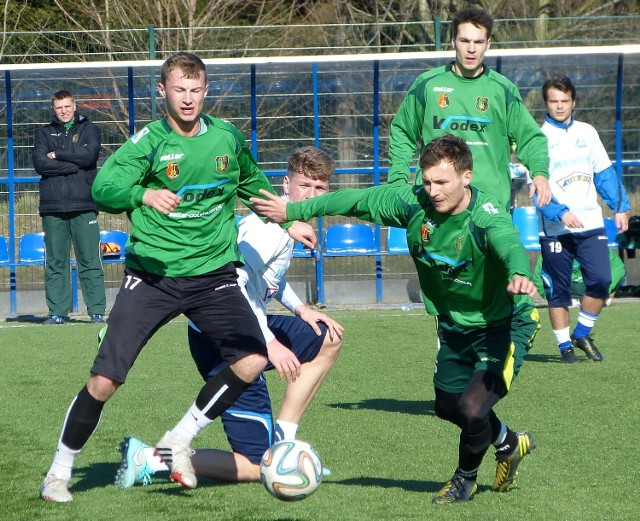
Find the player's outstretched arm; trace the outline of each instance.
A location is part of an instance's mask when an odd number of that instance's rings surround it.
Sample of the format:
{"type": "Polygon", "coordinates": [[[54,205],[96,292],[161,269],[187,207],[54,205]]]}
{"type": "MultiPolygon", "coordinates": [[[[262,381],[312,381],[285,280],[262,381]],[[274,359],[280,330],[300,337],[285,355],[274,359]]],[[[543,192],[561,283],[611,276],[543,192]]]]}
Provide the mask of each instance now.
{"type": "Polygon", "coordinates": [[[280,197],[260,188],[260,192],[266,199],[253,197],[250,200],[258,213],[266,217],[271,221],[280,224],[288,221],[286,209],[287,202],[280,197]]]}

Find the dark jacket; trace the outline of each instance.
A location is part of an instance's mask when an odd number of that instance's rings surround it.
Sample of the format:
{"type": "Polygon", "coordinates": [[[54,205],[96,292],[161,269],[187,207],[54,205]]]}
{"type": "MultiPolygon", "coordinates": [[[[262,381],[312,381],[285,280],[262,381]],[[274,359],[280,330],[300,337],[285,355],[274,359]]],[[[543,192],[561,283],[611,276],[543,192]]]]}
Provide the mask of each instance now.
{"type": "Polygon", "coordinates": [[[40,215],[93,211],[98,212],[91,195],[91,187],[97,173],[97,162],[101,146],[99,128],[84,117],[76,113],[73,125],[68,132],[62,123],[55,118],[47,125],[39,129],[36,134],[32,158],[35,171],[42,176],[39,185],[40,198],[39,209],[40,215]],[[48,152],[55,152],[55,160],[47,157],[48,152]]]}

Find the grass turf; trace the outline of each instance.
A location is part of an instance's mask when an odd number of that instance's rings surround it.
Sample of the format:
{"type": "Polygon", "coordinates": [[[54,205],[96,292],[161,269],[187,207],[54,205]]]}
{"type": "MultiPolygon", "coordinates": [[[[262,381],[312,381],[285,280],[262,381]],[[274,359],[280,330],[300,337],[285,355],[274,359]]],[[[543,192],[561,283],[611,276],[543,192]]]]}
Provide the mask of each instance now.
{"type": "MultiPolygon", "coordinates": [[[[456,469],[458,429],[434,416],[432,378],[436,346],[433,320],[419,310],[408,312],[388,310],[330,311],[347,329],[342,353],[302,423],[298,437],[313,444],[332,473],[313,496],[299,503],[283,503],[268,495],[261,484],[228,485],[200,479],[199,487],[189,492],[158,475],[151,486],[120,490],[112,485],[119,459],[117,446],[125,435],[135,435],[152,444],[179,420],[202,386],[186,346],[186,320],[178,319],[161,329],[144,349],[127,382],[105,408],[101,425],[78,458],[71,486],[76,501],[69,504],[52,504],[39,500],[39,487],[51,461],[66,409],[84,383],[95,353],[98,324],[80,323],[52,326],[12,323],[0,324],[1,351],[0,414],[4,442],[0,460],[0,492],[3,520],[52,519],[111,520],[115,519],[334,520],[471,519],[618,520],[637,519],[638,451],[636,437],[640,407],[638,325],[640,303],[617,303],[604,310],[594,337],[606,360],[602,363],[560,364],[545,308],[540,310],[543,328],[510,394],[496,407],[497,414],[515,430],[530,430],[538,447],[521,465],[517,488],[502,494],[489,490],[496,466],[490,449],[480,470],[478,493],[465,505],[431,505],[431,497],[456,469]]],[[[195,439],[194,447],[228,447],[218,421],[195,439]]],[[[271,394],[278,405],[283,387],[275,374],[269,374],[271,394]]]]}

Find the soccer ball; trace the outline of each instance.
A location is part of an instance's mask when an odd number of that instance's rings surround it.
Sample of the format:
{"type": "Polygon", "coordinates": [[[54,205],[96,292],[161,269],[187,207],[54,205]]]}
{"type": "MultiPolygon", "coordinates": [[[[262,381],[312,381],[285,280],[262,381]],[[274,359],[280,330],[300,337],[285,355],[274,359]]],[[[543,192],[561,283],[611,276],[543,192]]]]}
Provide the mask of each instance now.
{"type": "Polygon", "coordinates": [[[308,443],[298,440],[288,440],[275,443],[264,454],[261,461],[260,470],[261,480],[268,492],[283,501],[299,501],[311,495],[320,485],[323,474],[323,469],[321,461],[316,451],[308,443]]]}

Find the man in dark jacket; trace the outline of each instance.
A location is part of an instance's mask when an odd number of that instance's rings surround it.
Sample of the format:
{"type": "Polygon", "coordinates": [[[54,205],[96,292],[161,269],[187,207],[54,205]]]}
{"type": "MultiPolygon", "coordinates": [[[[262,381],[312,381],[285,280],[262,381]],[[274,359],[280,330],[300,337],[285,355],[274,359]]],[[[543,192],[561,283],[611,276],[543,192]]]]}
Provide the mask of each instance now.
{"type": "Polygon", "coordinates": [[[98,213],[91,195],[91,188],[97,172],[97,162],[100,150],[99,128],[83,116],[76,114],[76,104],[71,93],[62,89],[52,96],[53,120],[36,132],[32,158],[35,170],[41,177],[39,188],[40,195],[39,212],[42,218],[45,237],[46,260],[45,271],[45,293],[49,314],[46,324],[65,324],[71,301],[70,278],[70,250],[73,243],[82,293],[92,322],[103,323],[106,304],[103,269],[101,260],[98,213]]]}

